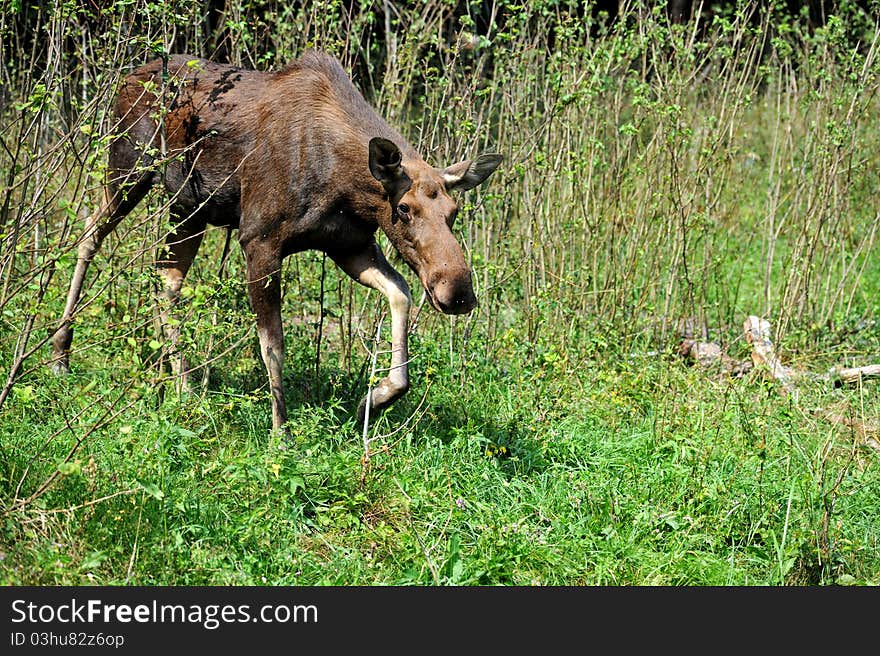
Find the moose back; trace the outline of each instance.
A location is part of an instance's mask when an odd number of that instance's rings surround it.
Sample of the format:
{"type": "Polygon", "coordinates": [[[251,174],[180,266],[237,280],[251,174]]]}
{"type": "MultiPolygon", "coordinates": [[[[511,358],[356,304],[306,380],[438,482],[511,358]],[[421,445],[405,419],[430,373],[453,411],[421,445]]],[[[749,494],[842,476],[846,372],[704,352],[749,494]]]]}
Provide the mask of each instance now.
{"type": "Polygon", "coordinates": [[[468,313],[476,304],[470,269],[451,230],[458,206],[450,193],[470,189],[484,182],[502,161],[498,154],[486,154],[439,169],[430,165],[364,99],[334,57],[311,50],[279,72],[258,72],[181,55],[148,63],[125,77],[115,102],[113,133],[103,202],[87,219],[63,314],[53,338],[53,369],[67,372],[76,311],[87,269],[103,240],[156,184],[167,192],[172,226],[157,268],[164,281],[161,316],[174,371],[185,383],[191,367],[177,348],[179,331],[168,320],[208,224],[236,228],[246,264],[246,284],[271,389],[273,428],[284,428],[287,417],[282,379],[284,344],[281,310],[281,265],[285,256],[308,248],[323,251],[354,280],[385,295],[390,305],[392,337],[391,368],[365,398],[358,412],[382,410],[405,393],[409,388],[407,336],[411,295],[404,277],[390,265],[375,239],[380,228],[420,281],[433,308],[447,314],[468,313]]]}

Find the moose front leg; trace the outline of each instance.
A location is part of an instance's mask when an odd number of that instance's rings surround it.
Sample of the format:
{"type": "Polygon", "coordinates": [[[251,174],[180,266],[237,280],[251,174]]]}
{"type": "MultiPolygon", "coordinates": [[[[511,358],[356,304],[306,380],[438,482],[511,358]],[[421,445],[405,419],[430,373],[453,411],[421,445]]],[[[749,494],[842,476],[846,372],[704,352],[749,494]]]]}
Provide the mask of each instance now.
{"type": "MultiPolygon", "coordinates": [[[[389,263],[377,244],[372,243],[368,249],[357,254],[344,256],[331,255],[332,259],[352,278],[363,285],[377,290],[387,297],[390,305],[392,326],[391,355],[391,365],[387,376],[380,381],[369,393],[370,407],[371,412],[382,410],[406,393],[409,387],[408,361],[409,363],[407,339],[411,296],[406,281],[389,263]]],[[[362,423],[365,417],[367,399],[365,398],[358,409],[358,422],[362,423]]]]}
{"type": "Polygon", "coordinates": [[[173,372],[177,379],[178,391],[186,391],[189,386],[189,363],[179,348],[180,328],[178,323],[171,320],[172,313],[179,302],[183,283],[196,255],[205,233],[205,223],[194,218],[182,221],[177,214],[173,219],[177,225],[166,237],[166,253],[157,262],[157,269],[164,282],[160,300],[159,319],[169,345],[167,349],[173,372]]]}
{"type": "Polygon", "coordinates": [[[272,399],[273,429],[280,429],[288,436],[286,405],[282,380],[285,351],[281,311],[281,258],[271,252],[267,245],[250,241],[244,248],[246,257],[248,294],[252,308],[255,313],[261,353],[268,375],[272,399]]]}

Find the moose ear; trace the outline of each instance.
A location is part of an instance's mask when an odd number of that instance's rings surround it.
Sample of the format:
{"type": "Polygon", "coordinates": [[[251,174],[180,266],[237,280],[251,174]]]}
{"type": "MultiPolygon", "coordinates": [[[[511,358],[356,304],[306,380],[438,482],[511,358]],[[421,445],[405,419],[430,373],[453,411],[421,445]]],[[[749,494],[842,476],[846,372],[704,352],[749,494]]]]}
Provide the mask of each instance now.
{"type": "Polygon", "coordinates": [[[499,165],[503,158],[500,154],[494,153],[480,154],[475,160],[466,160],[450,166],[440,172],[444,180],[447,190],[466,190],[471,189],[484,182],[499,165]]]}
{"type": "Polygon", "coordinates": [[[369,167],[372,175],[387,188],[394,185],[403,172],[401,166],[402,155],[399,149],[392,141],[377,136],[369,141],[369,167]]]}

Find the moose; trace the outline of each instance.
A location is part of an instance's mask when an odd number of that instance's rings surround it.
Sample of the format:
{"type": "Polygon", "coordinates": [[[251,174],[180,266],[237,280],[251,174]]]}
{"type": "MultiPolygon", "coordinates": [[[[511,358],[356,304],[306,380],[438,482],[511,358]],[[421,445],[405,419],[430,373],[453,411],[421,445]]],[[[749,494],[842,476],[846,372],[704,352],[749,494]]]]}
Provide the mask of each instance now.
{"type": "Polygon", "coordinates": [[[439,169],[431,165],[368,104],[334,56],[308,49],[293,63],[275,72],[260,72],[184,55],[155,59],[134,70],[122,80],[112,109],[116,124],[109,150],[102,204],[87,218],[62,317],[52,337],[52,368],[60,374],[68,371],[75,315],[87,270],[103,241],[155,185],[165,189],[172,224],[156,266],[163,285],[160,316],[174,373],[185,386],[191,367],[178,348],[179,328],[168,321],[208,225],[237,229],[245,261],[248,298],[255,316],[261,355],[269,378],[273,428],[288,432],[282,372],[285,352],[281,307],[281,261],[290,254],[311,249],[324,252],[352,279],[383,294],[390,304],[392,361],[387,375],[368,392],[357,411],[361,421],[366,411],[381,411],[409,391],[407,334],[412,297],[404,277],[388,262],[375,237],[379,228],[418,278],[432,307],[445,314],[465,314],[476,307],[471,271],[452,231],[458,207],[450,193],[471,189],[484,182],[503,160],[492,152],[439,169]]]}

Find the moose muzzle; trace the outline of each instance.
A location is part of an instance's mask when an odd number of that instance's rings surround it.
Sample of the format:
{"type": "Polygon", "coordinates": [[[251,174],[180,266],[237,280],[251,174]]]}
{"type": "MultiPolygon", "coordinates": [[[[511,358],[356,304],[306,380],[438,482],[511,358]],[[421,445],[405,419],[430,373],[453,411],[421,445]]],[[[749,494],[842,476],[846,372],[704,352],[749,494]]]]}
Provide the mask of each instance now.
{"type": "Polygon", "coordinates": [[[471,270],[465,269],[452,275],[442,274],[432,276],[427,285],[425,286],[432,304],[436,309],[446,314],[466,314],[473,310],[478,303],[473,288],[471,270]]]}

